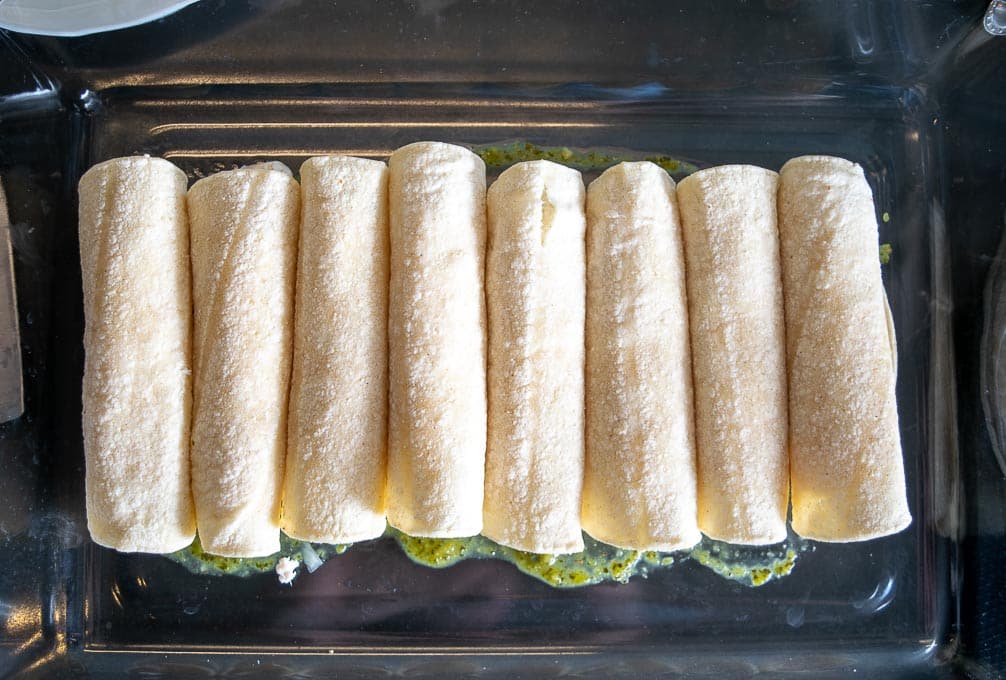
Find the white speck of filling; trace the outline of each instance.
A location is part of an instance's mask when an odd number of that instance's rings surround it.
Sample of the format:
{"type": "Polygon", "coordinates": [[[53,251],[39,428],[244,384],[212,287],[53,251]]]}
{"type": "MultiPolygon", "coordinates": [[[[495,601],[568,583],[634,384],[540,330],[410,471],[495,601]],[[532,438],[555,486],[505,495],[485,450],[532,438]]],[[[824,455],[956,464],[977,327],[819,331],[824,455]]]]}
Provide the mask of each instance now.
{"type": "Polygon", "coordinates": [[[281,557],[278,561],[275,568],[280,584],[291,585],[297,574],[297,570],[300,565],[299,561],[285,557],[281,557]]]}

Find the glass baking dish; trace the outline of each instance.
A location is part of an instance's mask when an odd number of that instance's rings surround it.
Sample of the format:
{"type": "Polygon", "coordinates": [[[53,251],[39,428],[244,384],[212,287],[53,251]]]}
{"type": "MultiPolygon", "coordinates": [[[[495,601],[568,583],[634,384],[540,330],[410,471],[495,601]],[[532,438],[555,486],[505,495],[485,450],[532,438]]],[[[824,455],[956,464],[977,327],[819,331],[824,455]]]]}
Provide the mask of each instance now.
{"type": "Polygon", "coordinates": [[[959,150],[969,144],[1004,150],[1003,137],[974,123],[982,96],[995,98],[993,62],[1004,50],[981,30],[981,3],[830,3],[777,1],[638,7],[625,2],[541,7],[432,0],[384,7],[362,2],[313,7],[291,2],[237,4],[206,0],[153,24],[88,38],[56,39],[0,33],[0,171],[9,194],[21,320],[27,412],[20,420],[0,426],[0,560],[0,672],[51,675],[131,673],[179,678],[222,672],[249,676],[384,675],[593,676],[812,672],[816,677],[852,672],[910,677],[1003,668],[1002,646],[983,647],[981,619],[1004,600],[1001,585],[973,583],[983,555],[963,519],[974,517],[981,502],[1002,502],[1003,482],[990,477],[977,489],[973,463],[991,455],[975,392],[978,338],[954,329],[955,296],[980,294],[985,270],[968,266],[961,253],[994,253],[1000,226],[955,223],[953,192],[997,181],[988,164],[973,165],[959,150]],[[913,525],[898,536],[859,544],[812,546],[787,577],[753,589],[721,578],[691,559],[628,582],[565,590],[552,589],[502,562],[478,559],[438,571],[414,564],[387,538],[354,547],[286,588],[270,574],[241,578],[196,575],[163,557],[119,554],[89,542],[84,515],[79,386],[83,360],[75,185],[83,169],[110,157],[141,153],[169,157],[193,178],[238,164],[279,159],[295,170],[308,156],[336,152],[384,159],[397,146],[427,138],[480,147],[517,141],[632,157],[669,156],[695,166],[748,162],[777,170],[789,157],[816,152],[844,156],[863,165],[875,194],[882,241],[893,247],[884,275],[899,338],[899,410],[913,525]]]}

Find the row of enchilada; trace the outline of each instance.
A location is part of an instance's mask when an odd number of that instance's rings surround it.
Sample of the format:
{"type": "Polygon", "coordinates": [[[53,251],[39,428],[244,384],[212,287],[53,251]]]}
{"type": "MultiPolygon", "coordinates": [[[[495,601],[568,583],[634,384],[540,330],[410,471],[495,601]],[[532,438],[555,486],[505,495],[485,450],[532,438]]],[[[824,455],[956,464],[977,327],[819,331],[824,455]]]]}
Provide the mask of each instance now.
{"type": "Polygon", "coordinates": [[[858,165],[821,155],[793,159],[777,173],[751,166],[722,166],[697,172],[676,185],[653,163],[622,163],[585,187],[578,171],[546,161],[521,163],[503,172],[487,191],[483,161],[463,147],[431,142],[402,147],[385,162],[340,156],[315,157],[302,164],[299,184],[283,164],[267,163],[221,172],[194,183],[168,161],[144,157],[115,159],[91,168],[80,182],[80,239],[85,311],[84,432],[89,530],[95,542],[125,551],[170,552],[187,546],[197,531],[207,553],[259,557],[279,550],[279,532],[317,543],[351,543],[380,536],[387,523],[414,536],[459,537],[481,534],[522,551],[555,554],[582,550],[582,531],[618,547],[669,551],[693,546],[702,535],[740,544],[769,544],[785,539],[789,505],[795,532],[822,541],[862,540],[900,531],[909,521],[895,399],[896,346],[878,261],[877,227],[870,187],[858,165]]]}

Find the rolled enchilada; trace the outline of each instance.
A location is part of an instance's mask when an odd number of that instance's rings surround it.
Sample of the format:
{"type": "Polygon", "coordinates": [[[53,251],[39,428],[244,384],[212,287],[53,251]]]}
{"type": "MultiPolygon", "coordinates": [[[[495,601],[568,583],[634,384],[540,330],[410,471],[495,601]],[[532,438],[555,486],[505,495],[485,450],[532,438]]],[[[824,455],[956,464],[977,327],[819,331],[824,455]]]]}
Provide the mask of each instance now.
{"type": "Polygon", "coordinates": [[[648,161],[615,165],[590,184],[587,193],[587,378],[586,459],[582,519],[584,530],[596,539],[625,549],[670,551],[690,547],[698,541],[692,374],[682,237],[674,183],[664,170],[648,161]]]}
{"type": "Polygon", "coordinates": [[[287,427],[287,404],[292,350],[294,289],[300,198],[299,187],[288,169],[280,163],[264,163],[215,174],[192,185],[187,198],[190,217],[194,323],[194,392],[192,438],[192,476],[199,535],[203,548],[209,553],[230,557],[267,556],[279,550],[279,526],[287,427]]]}
{"type": "Polygon", "coordinates": [[[771,544],[785,539],[789,492],[785,339],[776,209],[777,173],[753,166],[718,166],[698,172],[679,182],[677,194],[684,236],[695,395],[699,528],[711,538],[739,544],[771,544]]]}
{"type": "Polygon", "coordinates": [[[481,532],[486,439],[486,317],[484,291],[486,216],[485,212],[486,182],[484,161],[464,147],[435,142],[417,142],[394,151],[389,162],[390,273],[389,302],[389,397],[388,522],[409,535],[446,538],[471,536],[481,532]]]}
{"type": "Polygon", "coordinates": [[[166,160],[144,157],[113,159],[92,167],[79,181],[79,233],[85,321],[84,339],[85,359],[82,389],[87,523],[94,542],[121,551],[169,553],[189,545],[195,534],[195,516],[190,488],[191,318],[188,220],[185,207],[186,174],[166,160]]]}
{"type": "Polygon", "coordinates": [[[283,532],[297,539],[334,544],[361,541],[381,536],[386,525],[388,265],[387,166],[381,161],[341,156],[309,158],[301,167],[302,206],[296,294],[295,331],[282,523],[283,532]]]}
{"type": "Polygon", "coordinates": [[[861,168],[847,159],[821,156],[805,156],[788,161],[780,172],[779,221],[786,309],[792,491],[792,526],[799,535],[817,540],[838,542],[864,540],[898,532],[910,524],[895,396],[896,344],[878,259],[878,230],[872,193],[861,168]]]}
{"type": "Polygon", "coordinates": [[[585,305],[584,186],[579,172],[545,160],[520,163],[504,171],[488,191],[489,237],[486,290],[489,324],[489,424],[483,534],[501,544],[535,553],[560,554],[583,550],[580,519],[584,450],[584,323],[585,305]]]}

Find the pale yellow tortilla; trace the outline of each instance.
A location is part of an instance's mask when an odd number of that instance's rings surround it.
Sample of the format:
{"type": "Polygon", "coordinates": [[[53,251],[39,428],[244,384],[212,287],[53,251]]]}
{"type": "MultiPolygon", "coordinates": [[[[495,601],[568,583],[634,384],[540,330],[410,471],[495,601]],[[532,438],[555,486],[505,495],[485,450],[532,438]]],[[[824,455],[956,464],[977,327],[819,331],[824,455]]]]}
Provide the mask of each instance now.
{"type": "Polygon", "coordinates": [[[697,522],[696,473],[691,362],[683,248],[674,183],[664,170],[649,162],[622,163],[604,172],[587,190],[587,391],[586,460],[582,508],[582,526],[593,538],[626,549],[671,551],[691,547],[701,538],[697,522]]]}
{"type": "Polygon", "coordinates": [[[387,340],[389,259],[387,201],[387,166],[384,162],[341,156],[312,157],[301,166],[301,221],[297,279],[293,366],[290,399],[282,524],[283,531],[292,538],[332,544],[351,543],[379,537],[386,528],[387,389],[387,340]]]}
{"type": "Polygon", "coordinates": [[[485,166],[480,158],[465,148],[436,142],[419,142],[396,150],[389,160],[390,277],[389,298],[389,388],[388,523],[412,536],[465,537],[481,532],[486,438],[486,325],[484,283],[486,221],[485,210],[485,166]]]}
{"type": "Polygon", "coordinates": [[[780,172],[779,209],[788,341],[790,445],[794,531],[807,538],[839,542],[865,540],[898,532],[910,524],[895,396],[896,346],[878,259],[878,231],[871,190],[859,166],[840,158],[809,156],[790,160],[780,172]]]}
{"type": "Polygon", "coordinates": [[[518,164],[504,171],[488,190],[489,239],[486,290],[489,319],[489,434],[487,451],[483,534],[498,543],[524,551],[549,554],[575,553],[583,549],[580,514],[584,450],[584,402],[585,226],[583,182],[578,171],[547,161],[535,161],[518,164]]]}
{"type": "Polygon", "coordinates": [[[79,180],[79,228],[85,323],[84,339],[85,361],[82,389],[86,503],[89,532],[96,543],[122,551],[165,553],[183,548],[193,541],[196,525],[190,485],[191,325],[189,248],[185,196],[187,177],[168,161],[146,157],[111,159],[92,168],[79,180]]]}
{"type": "Polygon", "coordinates": [[[287,405],[292,351],[294,289],[300,197],[298,184],[281,164],[261,164],[216,174],[195,183],[188,193],[193,280],[194,336],[194,397],[192,439],[192,474],[199,535],[204,551],[228,557],[250,557],[274,554],[279,548],[279,522],[287,427],[287,405]]]}
{"type": "Polygon", "coordinates": [[[776,213],[777,174],[755,166],[720,166],[695,173],[678,184],[677,195],[684,236],[695,397],[699,527],[709,537],[737,544],[771,544],[785,539],[788,501],[787,406],[784,320],[776,213]]]}

